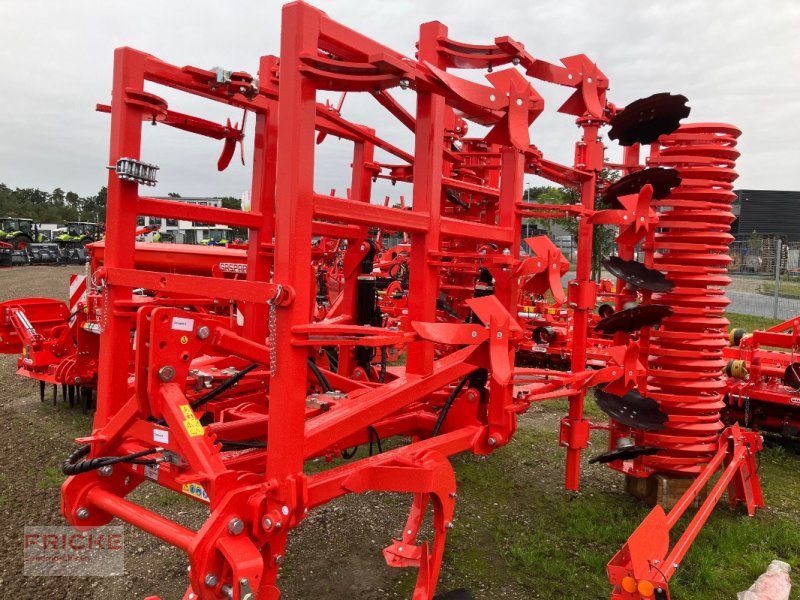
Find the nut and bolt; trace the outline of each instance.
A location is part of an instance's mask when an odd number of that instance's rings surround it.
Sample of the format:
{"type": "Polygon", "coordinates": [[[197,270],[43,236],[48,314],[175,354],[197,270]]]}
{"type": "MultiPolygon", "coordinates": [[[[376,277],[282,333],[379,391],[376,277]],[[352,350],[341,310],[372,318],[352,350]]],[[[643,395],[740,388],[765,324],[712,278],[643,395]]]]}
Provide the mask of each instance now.
{"type": "Polygon", "coordinates": [[[274,525],[272,519],[268,517],[264,517],[262,521],[262,525],[264,529],[268,531],[272,529],[273,525],[274,525]]]}
{"type": "Polygon", "coordinates": [[[488,438],[487,442],[489,446],[495,446],[497,443],[497,439],[493,436],[488,438]]]}
{"type": "Polygon", "coordinates": [[[254,595],[250,587],[248,578],[243,577],[239,580],[240,592],[241,600],[254,600],[254,595]]]}
{"type": "Polygon", "coordinates": [[[281,565],[283,564],[284,560],[282,555],[278,554],[279,555],[275,555],[274,560],[275,564],[280,566],[281,565]]]}
{"type": "Polygon", "coordinates": [[[173,380],[176,373],[174,367],[168,365],[160,368],[158,374],[159,379],[163,382],[169,382],[173,380]]]}
{"type": "Polygon", "coordinates": [[[90,514],[89,510],[84,507],[82,507],[77,510],[76,515],[78,519],[83,520],[89,518],[90,514]]]}
{"type": "Polygon", "coordinates": [[[408,78],[403,78],[399,80],[399,85],[403,90],[408,89],[410,85],[410,82],[408,78]]]}
{"type": "Polygon", "coordinates": [[[241,519],[237,517],[233,517],[228,524],[228,530],[230,534],[234,535],[238,535],[242,533],[244,529],[244,523],[241,519]]]}
{"type": "Polygon", "coordinates": [[[233,596],[233,591],[232,586],[226,584],[222,586],[221,591],[224,596],[230,600],[232,600],[233,596]]]}
{"type": "Polygon", "coordinates": [[[207,573],[204,579],[205,586],[212,588],[217,586],[219,580],[216,574],[211,573],[207,573]]]}
{"type": "Polygon", "coordinates": [[[99,474],[99,475],[107,477],[110,476],[113,472],[113,466],[111,465],[107,465],[102,467],[98,470],[99,474]]]}
{"type": "Polygon", "coordinates": [[[285,505],[281,507],[281,512],[284,516],[288,516],[289,514],[289,507],[285,505]]]}
{"type": "Polygon", "coordinates": [[[202,340],[204,340],[208,338],[210,334],[210,330],[209,327],[204,325],[204,326],[199,327],[196,333],[197,337],[202,340]]]}

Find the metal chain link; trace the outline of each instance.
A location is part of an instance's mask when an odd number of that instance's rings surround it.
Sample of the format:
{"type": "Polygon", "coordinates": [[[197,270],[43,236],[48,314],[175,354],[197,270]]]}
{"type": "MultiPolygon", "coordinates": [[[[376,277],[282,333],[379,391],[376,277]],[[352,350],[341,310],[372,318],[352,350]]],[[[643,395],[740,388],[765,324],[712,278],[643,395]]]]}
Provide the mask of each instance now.
{"type": "Polygon", "coordinates": [[[745,427],[749,427],[750,415],[750,398],[749,396],[745,396],[745,424],[744,422],[745,427]]]}
{"type": "Polygon", "coordinates": [[[276,304],[282,293],[282,286],[278,284],[275,295],[272,299],[267,301],[268,309],[269,346],[270,368],[270,373],[271,377],[275,377],[277,373],[277,311],[276,304]]]}
{"type": "Polygon", "coordinates": [[[103,304],[101,316],[101,328],[99,333],[103,333],[107,328],[108,323],[109,305],[109,295],[108,286],[104,280],[102,285],[103,291],[103,304]]]}

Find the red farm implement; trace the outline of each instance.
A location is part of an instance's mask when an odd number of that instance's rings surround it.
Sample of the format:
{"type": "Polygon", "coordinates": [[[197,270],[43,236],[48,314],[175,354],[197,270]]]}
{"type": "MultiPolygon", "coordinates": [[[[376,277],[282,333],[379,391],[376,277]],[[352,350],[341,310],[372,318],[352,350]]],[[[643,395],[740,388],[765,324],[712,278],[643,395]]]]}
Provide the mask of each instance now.
{"type": "Polygon", "coordinates": [[[405,492],[410,498],[409,518],[383,552],[388,566],[418,569],[414,599],[433,599],[446,540],[456,512],[456,479],[448,457],[465,451],[486,456],[510,442],[519,418],[534,402],[567,396],[570,410],[561,423],[560,440],[566,451],[566,488],[579,489],[581,456],[593,429],[609,430],[609,451],[595,459],[636,478],[660,472],[698,478],[670,515],[652,514],[608,567],[616,599],[668,598],[669,568],[656,578],[650,566],[667,559],[669,530],[710,476],[725,464],[722,477],[671,555],[678,563],[727,484],[731,503],[742,499],[750,512],[763,503],[752,463],[761,439],[721,423],[726,267],[737,129],[721,124],[679,125],[689,112],[685,98],[661,93],[620,108],[607,101],[608,78],[588,57],[575,54],[555,64],[536,58],[511,37],[480,46],[454,41],[440,22],[422,24],[415,57],[403,55],[342,25],[304,2],[284,6],[280,56],[262,56],[257,78],[245,72],[172,65],[129,47],[115,52],[111,113],[107,238],[93,245],[86,294],[72,312],[63,305],[12,301],[2,305],[3,351],[23,352],[20,373],[51,383],[66,383],[59,367],[70,356],[94,361],[96,376],[80,381],[98,390],[93,431],[64,465],[61,512],[73,526],[86,530],[119,518],[186,552],[190,566],[186,599],[277,600],[277,579],[290,533],[316,508],[340,496],[371,491],[405,492]],[[142,196],[141,186],[154,185],[157,167],[142,160],[142,128],[152,122],[225,142],[219,169],[227,167],[244,131],[172,111],[151,89],[154,83],[254,114],[255,123],[251,211],[244,212],[142,196]],[[531,143],[529,129],[545,106],[531,82],[561,85],[574,91],[560,110],[579,126],[573,166],[556,164],[531,143]],[[138,215],[214,223],[249,231],[247,247],[229,248],[135,243],[138,215]],[[404,149],[381,136],[377,124],[353,123],[318,97],[322,91],[368,95],[414,136],[413,149],[404,149]],[[142,484],[161,486],[208,504],[209,516],[199,531],[191,530],[125,498],[142,484]],[[328,135],[350,141],[354,151],[346,197],[315,192],[316,148],[328,135]],[[578,219],[577,272],[562,286],[570,265],[547,237],[527,238],[528,253],[521,253],[521,222],[528,217],[578,219]],[[594,226],[616,226],[619,252],[605,263],[618,281],[598,284],[590,277],[594,226]],[[577,204],[535,204],[521,201],[525,175],[536,175],[580,192],[577,204]],[[410,206],[371,202],[376,180],[411,183],[410,206]],[[600,131],[605,125],[625,149],[621,165],[607,162],[600,131]],[[591,387],[611,423],[593,423],[584,416],[584,398],[591,387]],[[355,460],[349,449],[391,439],[387,451],[355,460]],[[304,471],[306,460],[350,457],[318,473],[304,471]],[[625,177],[610,185],[599,175],[607,166],[621,170],[625,177]],[[489,69],[481,83],[461,77],[464,69],[489,69]],[[413,115],[396,97],[413,96],[413,115]],[[428,537],[422,522],[430,513],[433,525],[428,537]],[[637,246],[644,252],[644,263],[632,260],[637,246]],[[403,353],[406,365],[388,364],[403,353]]]}
{"type": "Polygon", "coordinates": [[[725,367],[726,379],[726,405],[723,415],[725,422],[737,422],[757,430],[779,433],[788,436],[797,436],[800,431],[800,357],[800,319],[795,318],[763,331],[755,331],[749,334],[739,329],[732,330],[730,334],[731,347],[725,348],[723,354],[728,361],[725,367]]]}

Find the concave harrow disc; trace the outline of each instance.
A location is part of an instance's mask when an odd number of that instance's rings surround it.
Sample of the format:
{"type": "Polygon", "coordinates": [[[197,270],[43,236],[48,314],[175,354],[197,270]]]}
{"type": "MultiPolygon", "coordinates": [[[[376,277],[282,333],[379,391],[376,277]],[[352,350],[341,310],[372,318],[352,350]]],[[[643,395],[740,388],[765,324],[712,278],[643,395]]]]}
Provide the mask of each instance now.
{"type": "Polygon", "coordinates": [[[636,194],[646,185],[650,184],[653,188],[653,200],[662,199],[669,195],[670,191],[682,182],[677,170],[670,168],[649,168],[629,174],[610,185],[603,194],[603,202],[607,205],[616,208],[623,208],[617,199],[621,196],[636,194]]]}
{"type": "Polygon", "coordinates": [[[596,326],[597,330],[607,334],[612,334],[619,331],[632,332],[636,331],[644,327],[651,326],[658,324],[665,318],[673,314],[672,310],[669,306],[663,305],[640,305],[635,307],[617,312],[599,321],[596,326]]]}
{"type": "Polygon", "coordinates": [[[668,418],[666,414],[661,411],[657,402],[649,398],[643,397],[637,390],[631,390],[622,397],[602,390],[595,390],[595,399],[599,408],[620,424],[646,431],[656,431],[664,429],[668,418]]]}
{"type": "Polygon", "coordinates": [[[663,273],[654,269],[650,269],[640,262],[633,260],[625,260],[617,256],[613,256],[603,260],[603,266],[613,275],[623,280],[627,284],[639,289],[660,292],[666,292],[671,291],[674,287],[674,283],[666,279],[663,273]]]}
{"type": "Polygon", "coordinates": [[[665,92],[637,100],[628,105],[624,110],[614,116],[610,121],[611,128],[608,135],[610,139],[615,140],[622,146],[630,146],[636,143],[647,144],[655,142],[662,135],[669,134],[677,130],[681,120],[689,115],[691,109],[685,104],[688,100],[685,96],[672,94],[665,92]]]}

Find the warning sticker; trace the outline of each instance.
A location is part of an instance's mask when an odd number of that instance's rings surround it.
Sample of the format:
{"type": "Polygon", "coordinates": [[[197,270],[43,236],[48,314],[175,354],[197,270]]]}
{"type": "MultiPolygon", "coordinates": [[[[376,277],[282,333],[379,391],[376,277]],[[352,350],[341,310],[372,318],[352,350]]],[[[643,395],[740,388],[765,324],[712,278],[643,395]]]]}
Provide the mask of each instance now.
{"type": "Polygon", "coordinates": [[[192,331],[194,326],[194,319],[182,317],[173,317],[171,326],[172,330],[181,331],[192,331]]]}
{"type": "Polygon", "coordinates": [[[199,484],[195,483],[186,483],[188,484],[183,484],[182,489],[183,493],[192,496],[205,502],[210,502],[209,498],[203,486],[199,484]]]}
{"type": "Polygon", "coordinates": [[[205,433],[203,427],[199,420],[197,420],[190,406],[188,405],[180,405],[180,409],[186,417],[184,421],[184,426],[191,437],[201,436],[205,433]]]}
{"type": "Polygon", "coordinates": [[[201,436],[205,433],[202,424],[194,418],[184,420],[184,425],[187,431],[191,437],[201,436]]]}

